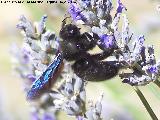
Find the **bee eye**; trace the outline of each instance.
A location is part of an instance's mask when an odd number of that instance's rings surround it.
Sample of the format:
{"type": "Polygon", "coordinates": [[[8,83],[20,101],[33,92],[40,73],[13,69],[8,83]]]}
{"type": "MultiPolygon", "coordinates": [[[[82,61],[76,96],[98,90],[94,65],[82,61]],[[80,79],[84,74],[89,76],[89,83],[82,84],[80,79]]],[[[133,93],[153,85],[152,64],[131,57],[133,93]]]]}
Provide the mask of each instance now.
{"type": "Polygon", "coordinates": [[[70,34],[73,34],[74,32],[73,28],[72,30],[69,31],[70,34]]]}
{"type": "Polygon", "coordinates": [[[72,24],[67,24],[69,25],[66,25],[63,27],[62,28],[60,31],[60,37],[64,40],[68,41],[69,39],[69,41],[76,40],[76,38],[80,36],[80,30],[77,26],[72,24]]]}

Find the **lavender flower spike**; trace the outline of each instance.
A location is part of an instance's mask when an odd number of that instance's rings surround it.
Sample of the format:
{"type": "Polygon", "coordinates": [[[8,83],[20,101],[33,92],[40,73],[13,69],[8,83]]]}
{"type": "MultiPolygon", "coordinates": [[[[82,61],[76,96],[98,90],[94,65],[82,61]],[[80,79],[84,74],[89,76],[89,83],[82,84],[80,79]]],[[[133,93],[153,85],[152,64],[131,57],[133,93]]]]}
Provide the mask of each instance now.
{"type": "MultiPolygon", "coordinates": [[[[70,73],[64,73],[63,76],[64,77],[62,81],[62,83],[57,84],[58,90],[55,90],[50,93],[50,94],[53,99],[53,103],[55,104],[55,108],[58,110],[62,110],[66,112],[68,115],[75,116],[82,114],[85,104],[85,100],[86,96],[85,87],[84,81],[73,73],[73,71],[68,72],[70,73]]],[[[72,65],[68,64],[64,66],[64,69],[68,69],[71,70],[71,66],[72,65]],[[65,68],[66,67],[68,68],[65,68]]]]}
{"type": "Polygon", "coordinates": [[[30,21],[27,20],[23,14],[21,17],[20,15],[20,21],[17,25],[16,27],[24,31],[26,36],[29,37],[35,37],[34,30],[34,28],[30,21]]]}
{"type": "Polygon", "coordinates": [[[86,19],[84,15],[83,15],[81,10],[78,8],[77,4],[72,3],[69,7],[68,10],[68,11],[71,16],[74,22],[75,21],[79,20],[86,21],[86,19]]]}

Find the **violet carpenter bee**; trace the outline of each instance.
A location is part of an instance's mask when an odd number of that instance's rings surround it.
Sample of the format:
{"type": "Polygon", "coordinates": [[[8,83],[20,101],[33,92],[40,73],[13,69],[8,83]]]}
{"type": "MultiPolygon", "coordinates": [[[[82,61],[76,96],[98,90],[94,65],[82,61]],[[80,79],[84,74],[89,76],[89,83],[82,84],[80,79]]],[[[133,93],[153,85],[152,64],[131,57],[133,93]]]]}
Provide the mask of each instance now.
{"type": "Polygon", "coordinates": [[[60,45],[62,50],[63,58],[67,60],[68,61],[74,61],[72,68],[75,74],[84,80],[91,81],[102,81],[114,77],[118,72],[119,67],[115,61],[101,61],[112,55],[113,52],[116,47],[115,48],[107,49],[107,51],[101,43],[99,43],[100,39],[100,38],[96,33],[92,33],[92,36],[90,33],[86,32],[85,31],[82,35],[80,32],[80,30],[76,25],[72,24],[66,24],[68,25],[63,24],[62,28],[60,31],[60,36],[62,40],[61,42],[60,40],[60,45]],[[103,52],[96,54],[89,54],[88,51],[93,49],[96,45],[100,48],[103,52]]]}
{"type": "Polygon", "coordinates": [[[115,61],[103,61],[103,60],[112,55],[113,52],[115,48],[108,49],[106,50],[103,45],[104,44],[99,44],[100,38],[96,33],[92,33],[92,36],[90,33],[86,32],[85,31],[82,35],[80,31],[80,30],[76,25],[72,24],[63,24],[59,34],[61,41],[59,41],[60,49],[61,50],[53,61],[37,80],[33,83],[31,88],[28,92],[27,97],[30,100],[36,99],[36,98],[40,97],[43,93],[48,91],[51,87],[54,82],[55,82],[56,78],[59,74],[57,74],[61,67],[63,63],[63,59],[67,60],[68,61],[72,61],[72,68],[75,74],[84,80],[91,81],[102,81],[114,77],[118,72],[119,67],[115,61]],[[103,52],[95,54],[89,54],[88,51],[93,49],[96,45],[100,48],[103,52]]]}

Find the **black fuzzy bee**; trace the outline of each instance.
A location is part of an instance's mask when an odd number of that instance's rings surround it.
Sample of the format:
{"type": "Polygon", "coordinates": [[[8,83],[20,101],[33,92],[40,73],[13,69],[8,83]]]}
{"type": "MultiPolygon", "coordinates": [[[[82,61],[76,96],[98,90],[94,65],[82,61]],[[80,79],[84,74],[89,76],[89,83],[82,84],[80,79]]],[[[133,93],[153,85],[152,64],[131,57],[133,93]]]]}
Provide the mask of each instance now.
{"type": "Polygon", "coordinates": [[[63,26],[61,30],[60,31],[60,36],[62,39],[62,41],[60,41],[60,45],[62,49],[64,59],[68,60],[70,60],[68,61],[77,59],[77,56],[79,56],[79,54],[84,53],[89,50],[95,47],[97,41],[98,36],[95,35],[97,34],[93,34],[93,38],[89,33],[86,32],[82,34],[81,35],[80,30],[76,25],[70,24],[67,25],[63,26]]]}
{"type": "Polygon", "coordinates": [[[114,49],[111,49],[107,51],[102,48],[102,46],[100,46],[98,47],[104,51],[101,53],[92,55],[88,53],[88,51],[93,49],[97,45],[98,40],[100,40],[99,36],[95,33],[92,35],[87,32],[85,32],[82,34],[81,35],[80,30],[76,25],[72,24],[66,24],[68,25],[63,25],[61,30],[60,31],[60,36],[62,40],[61,42],[60,40],[60,45],[62,50],[63,58],[69,61],[74,61],[72,68],[74,71],[76,75],[85,80],[90,81],[101,81],[112,78],[113,77],[117,74],[118,70],[118,67],[114,61],[101,61],[103,60],[110,56],[113,52],[114,49]]]}
{"type": "Polygon", "coordinates": [[[103,61],[103,60],[112,55],[114,49],[105,50],[101,44],[97,44],[98,40],[100,40],[99,36],[97,34],[93,33],[93,35],[92,35],[87,32],[82,33],[81,35],[80,30],[76,25],[72,24],[66,24],[68,25],[63,25],[61,30],[60,31],[60,36],[62,40],[63,41],[59,41],[60,46],[61,50],[57,55],[50,65],[48,67],[37,80],[33,83],[31,88],[28,92],[27,95],[27,99],[29,100],[33,100],[39,98],[43,93],[47,92],[55,81],[63,65],[63,59],[67,60],[68,61],[73,61],[73,63],[72,68],[76,75],[83,79],[83,80],[92,81],[101,81],[112,78],[113,77],[117,74],[119,68],[118,67],[115,61],[103,61]],[[88,53],[88,51],[93,49],[96,45],[100,45],[98,47],[104,51],[101,53],[92,55],[88,53]]]}

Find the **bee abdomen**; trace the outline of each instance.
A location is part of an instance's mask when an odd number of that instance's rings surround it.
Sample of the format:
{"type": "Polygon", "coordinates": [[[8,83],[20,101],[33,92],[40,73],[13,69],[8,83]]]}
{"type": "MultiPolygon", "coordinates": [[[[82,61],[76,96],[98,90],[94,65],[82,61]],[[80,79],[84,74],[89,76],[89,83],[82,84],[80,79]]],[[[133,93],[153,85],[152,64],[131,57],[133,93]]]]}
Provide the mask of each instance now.
{"type": "Polygon", "coordinates": [[[75,64],[72,65],[72,67],[77,76],[78,76],[83,79],[89,81],[104,81],[104,80],[112,78],[117,75],[118,71],[118,67],[115,65],[114,64],[116,63],[105,61],[100,61],[102,62],[95,61],[89,58],[83,58],[81,59],[76,61],[75,64]]]}

